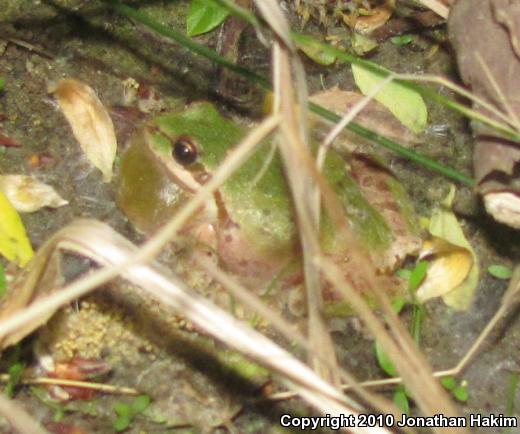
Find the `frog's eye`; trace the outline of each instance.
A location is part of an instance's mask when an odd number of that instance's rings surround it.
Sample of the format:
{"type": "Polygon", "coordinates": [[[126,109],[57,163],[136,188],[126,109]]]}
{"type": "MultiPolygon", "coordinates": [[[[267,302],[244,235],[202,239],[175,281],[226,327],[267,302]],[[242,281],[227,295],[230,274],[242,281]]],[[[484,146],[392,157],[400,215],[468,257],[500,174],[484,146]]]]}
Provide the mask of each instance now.
{"type": "Polygon", "coordinates": [[[175,142],[172,149],[172,154],[175,160],[181,165],[186,166],[193,164],[197,159],[199,155],[197,145],[187,137],[179,137],[175,142]]]}

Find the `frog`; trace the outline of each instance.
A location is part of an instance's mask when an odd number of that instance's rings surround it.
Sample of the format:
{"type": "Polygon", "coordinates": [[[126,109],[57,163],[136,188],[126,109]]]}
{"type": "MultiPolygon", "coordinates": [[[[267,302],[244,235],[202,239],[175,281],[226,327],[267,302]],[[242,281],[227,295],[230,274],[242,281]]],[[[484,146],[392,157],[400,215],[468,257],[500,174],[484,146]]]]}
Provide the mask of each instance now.
{"type": "MultiPolygon", "coordinates": [[[[265,287],[273,281],[273,276],[288,274],[282,281],[295,283],[302,272],[295,272],[301,253],[294,208],[282,160],[278,154],[272,155],[272,139],[265,139],[240,168],[228,178],[182,229],[181,236],[193,240],[193,246],[211,251],[221,266],[248,286],[265,287]]],[[[193,102],[183,109],[160,115],[149,121],[135,134],[121,158],[117,202],[135,229],[141,233],[150,234],[167,222],[209,179],[229,153],[246,137],[251,126],[222,115],[211,102],[193,102]]],[[[353,152],[349,158],[332,148],[327,154],[322,173],[343,208],[350,228],[376,268],[383,275],[389,275],[407,255],[415,253],[421,245],[416,217],[405,189],[378,159],[367,154],[353,152]]],[[[340,265],[351,282],[358,281],[351,263],[348,242],[324,209],[319,233],[322,252],[340,265]]],[[[338,301],[339,297],[325,290],[327,301],[338,301]]]]}

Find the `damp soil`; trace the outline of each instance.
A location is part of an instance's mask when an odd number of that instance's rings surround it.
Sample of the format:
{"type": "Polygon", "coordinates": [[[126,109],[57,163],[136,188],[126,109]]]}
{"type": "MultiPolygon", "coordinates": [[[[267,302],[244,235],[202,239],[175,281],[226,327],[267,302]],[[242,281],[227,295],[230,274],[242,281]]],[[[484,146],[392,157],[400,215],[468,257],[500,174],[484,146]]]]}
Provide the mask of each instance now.
{"type": "MultiPolygon", "coordinates": [[[[66,121],[47,92],[47,85],[65,77],[74,77],[92,86],[106,106],[116,106],[124,103],[124,81],[130,78],[157,91],[166,107],[202,99],[211,100],[230,112],[246,112],[259,95],[247,88],[248,98],[240,101],[223,98],[215,92],[220,73],[216,66],[141,26],[106,10],[96,1],[4,0],[0,13],[0,75],[7,83],[0,97],[3,133],[22,144],[17,148],[0,147],[0,173],[30,174],[55,187],[70,204],[55,210],[45,209],[21,216],[34,247],[38,248],[49,236],[79,216],[101,220],[135,241],[141,241],[115,204],[115,182],[106,185],[81,153],[66,121]],[[40,157],[41,164],[34,165],[35,156],[40,157]]],[[[74,355],[105,362],[111,369],[102,382],[135,388],[152,397],[151,407],[132,422],[126,432],[238,432],[251,433],[280,432],[279,415],[311,412],[305,405],[295,401],[272,403],[258,399],[260,389],[268,379],[260,369],[243,378],[234,367],[239,364],[223,347],[197,334],[176,315],[169,317],[153,302],[142,303],[138,290],[118,281],[56,314],[42,331],[21,343],[26,362],[35,364],[50,351],[56,359],[67,360],[74,355]]],[[[518,260],[519,233],[492,222],[471,190],[459,185],[455,205],[468,238],[475,247],[483,271],[475,301],[468,312],[455,312],[438,301],[428,302],[420,345],[435,369],[447,369],[456,364],[496,310],[507,283],[486,275],[487,265],[498,263],[513,266],[518,260]]],[[[510,315],[461,377],[468,382],[469,400],[461,406],[463,413],[506,414],[511,376],[519,370],[520,338],[517,315],[510,315]]],[[[72,425],[90,433],[113,433],[114,405],[132,398],[107,394],[61,404],[61,411],[37,388],[21,387],[15,398],[53,433],[72,425]]],[[[402,46],[383,41],[369,59],[398,72],[441,74],[456,78],[456,69],[443,26],[415,33],[413,43],[402,46]]],[[[438,105],[429,104],[429,126],[416,150],[470,175],[472,138],[466,120],[438,105]]],[[[384,376],[375,359],[372,342],[352,318],[330,321],[341,364],[365,380],[384,376]]],[[[447,191],[450,181],[395,155],[389,162],[413,197],[418,214],[425,217],[447,191]]],[[[346,89],[355,89],[350,69],[346,64],[323,67],[304,59],[311,92],[336,86],[346,89]]],[[[133,4],[169,25],[184,29],[187,1],[137,1],[133,4]]],[[[256,40],[253,30],[247,28],[240,42],[240,61],[260,74],[269,75],[269,51],[256,40]]],[[[73,277],[93,265],[79,259],[67,261],[68,272],[73,277]]],[[[219,30],[197,39],[215,49],[219,30]]],[[[323,29],[312,18],[304,29],[311,34],[323,34],[323,29]]],[[[294,26],[301,25],[288,3],[284,3],[294,26]]],[[[5,352],[3,364],[7,367],[12,350],[5,352]]],[[[0,423],[0,432],[11,432],[5,422],[0,423]]],[[[443,87],[439,92],[451,94],[443,87]]]]}

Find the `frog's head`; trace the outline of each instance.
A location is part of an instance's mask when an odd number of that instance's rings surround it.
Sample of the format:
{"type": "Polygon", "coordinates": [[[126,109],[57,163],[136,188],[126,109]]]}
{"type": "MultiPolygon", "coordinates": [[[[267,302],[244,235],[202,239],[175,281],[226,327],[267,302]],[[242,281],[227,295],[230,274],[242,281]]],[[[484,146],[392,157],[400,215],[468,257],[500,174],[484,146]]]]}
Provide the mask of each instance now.
{"type": "MultiPolygon", "coordinates": [[[[136,229],[146,233],[154,230],[163,224],[175,211],[182,204],[210,178],[214,170],[225,157],[229,150],[241,140],[246,129],[222,117],[210,103],[194,103],[185,110],[160,116],[152,120],[132,139],[128,149],[122,157],[119,181],[118,203],[136,229]]],[[[215,212],[215,206],[209,202],[206,207],[207,213],[215,212]]]]}
{"type": "Polygon", "coordinates": [[[222,162],[229,150],[239,142],[244,135],[244,129],[221,116],[213,105],[207,103],[195,103],[183,112],[166,115],[156,118],[146,131],[151,148],[157,159],[163,166],[172,180],[191,192],[195,192],[208,178],[216,167],[222,162]]]}

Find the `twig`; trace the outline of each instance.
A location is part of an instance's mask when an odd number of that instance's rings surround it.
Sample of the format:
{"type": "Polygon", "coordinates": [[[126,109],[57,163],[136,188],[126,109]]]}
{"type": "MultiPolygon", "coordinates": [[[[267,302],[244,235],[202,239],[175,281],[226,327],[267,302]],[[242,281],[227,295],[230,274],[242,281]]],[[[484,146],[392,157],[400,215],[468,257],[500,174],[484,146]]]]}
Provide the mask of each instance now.
{"type": "Polygon", "coordinates": [[[15,45],[19,46],[28,50],[36,53],[43,57],[53,60],[55,56],[49,52],[43,49],[41,49],[23,40],[16,38],[7,38],[6,40],[11,43],[15,45]]]}
{"type": "MultiPolygon", "coordinates": [[[[25,377],[20,380],[20,384],[27,385],[51,385],[69,387],[73,387],[96,390],[105,393],[131,395],[140,395],[139,391],[133,388],[120,386],[116,386],[100,383],[83,381],[46,377],[25,377]]],[[[0,374],[0,382],[8,382],[10,378],[9,374],[0,374]]]]}

